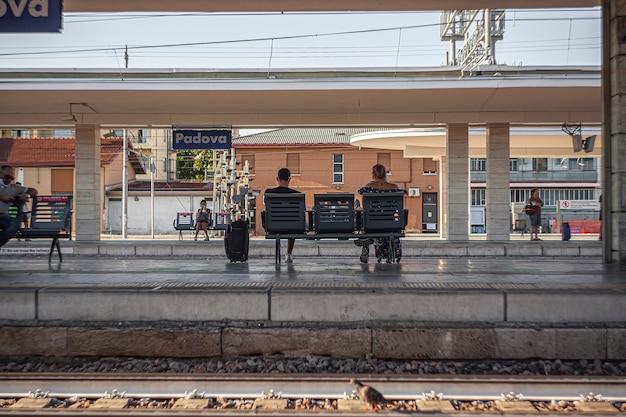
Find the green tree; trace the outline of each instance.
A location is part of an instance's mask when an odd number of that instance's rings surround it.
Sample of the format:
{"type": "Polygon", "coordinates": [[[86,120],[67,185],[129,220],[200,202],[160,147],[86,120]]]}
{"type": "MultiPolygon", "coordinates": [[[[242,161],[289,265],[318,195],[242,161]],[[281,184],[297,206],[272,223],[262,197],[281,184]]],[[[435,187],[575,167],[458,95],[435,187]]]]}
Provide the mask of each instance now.
{"type": "Polygon", "coordinates": [[[182,150],[177,152],[177,177],[181,180],[205,180],[212,176],[213,164],[213,156],[211,151],[207,150],[182,150]]]}

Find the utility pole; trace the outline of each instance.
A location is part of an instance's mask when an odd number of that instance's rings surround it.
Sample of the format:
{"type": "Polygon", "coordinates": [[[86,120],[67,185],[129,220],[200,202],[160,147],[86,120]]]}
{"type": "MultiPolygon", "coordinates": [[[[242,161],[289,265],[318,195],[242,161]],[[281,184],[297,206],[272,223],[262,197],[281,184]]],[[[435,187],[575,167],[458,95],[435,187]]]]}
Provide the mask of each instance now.
{"type": "Polygon", "coordinates": [[[127,214],[128,210],[127,202],[128,198],[128,150],[127,131],[125,128],[123,131],[123,165],[122,188],[122,194],[123,192],[122,201],[122,239],[127,239],[127,224],[128,218],[127,214]]]}

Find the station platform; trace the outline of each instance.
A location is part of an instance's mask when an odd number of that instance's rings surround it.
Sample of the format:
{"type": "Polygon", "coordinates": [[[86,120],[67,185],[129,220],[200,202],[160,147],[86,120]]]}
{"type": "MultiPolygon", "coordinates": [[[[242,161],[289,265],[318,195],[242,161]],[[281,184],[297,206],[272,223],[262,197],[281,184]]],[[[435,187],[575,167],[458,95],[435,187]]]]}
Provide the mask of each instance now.
{"type": "Polygon", "coordinates": [[[104,240],[97,242],[61,242],[65,261],[47,261],[48,242],[10,242],[0,253],[0,356],[62,356],[223,357],[276,354],[294,356],[311,354],[347,357],[372,356],[395,359],[626,359],[626,265],[603,264],[600,241],[590,238],[564,242],[555,238],[536,242],[517,239],[501,243],[476,240],[461,243],[409,238],[403,241],[404,255],[400,264],[359,263],[360,249],[348,241],[297,241],[293,263],[274,264],[274,241],[252,238],[248,263],[232,263],[225,257],[222,239],[201,242],[160,239],[104,240]]]}
{"type": "MultiPolygon", "coordinates": [[[[422,257],[459,257],[490,256],[523,257],[533,256],[546,257],[602,257],[602,246],[597,234],[576,235],[569,241],[562,241],[559,234],[541,234],[542,242],[531,242],[527,233],[523,235],[516,233],[511,235],[509,241],[498,242],[486,241],[486,235],[471,235],[469,241],[459,242],[450,242],[435,235],[423,234],[409,234],[403,240],[403,258],[422,257]]],[[[226,259],[222,236],[213,236],[210,242],[194,241],[191,232],[184,236],[183,240],[179,240],[177,235],[161,235],[154,238],[144,235],[130,235],[126,240],[117,235],[103,234],[100,241],[82,242],[66,240],[61,241],[62,252],[64,256],[82,256],[175,257],[211,257],[226,259]]],[[[330,240],[298,240],[294,255],[298,257],[342,256],[359,258],[360,248],[353,245],[351,241],[330,240]]],[[[47,240],[34,240],[29,242],[12,240],[4,247],[0,249],[0,257],[5,256],[43,255],[48,253],[51,243],[47,240]]],[[[251,259],[268,257],[274,259],[275,240],[267,240],[262,237],[251,237],[249,255],[251,259]]],[[[286,241],[282,240],[283,254],[286,241]]]]}

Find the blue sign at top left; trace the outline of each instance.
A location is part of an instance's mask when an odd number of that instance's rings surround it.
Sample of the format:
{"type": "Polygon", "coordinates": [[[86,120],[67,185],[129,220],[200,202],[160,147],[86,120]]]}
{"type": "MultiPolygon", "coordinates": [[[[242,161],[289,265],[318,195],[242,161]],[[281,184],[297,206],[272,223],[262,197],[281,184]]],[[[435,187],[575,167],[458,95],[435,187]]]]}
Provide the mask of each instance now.
{"type": "Polygon", "coordinates": [[[0,32],[5,33],[13,33],[20,32],[24,33],[39,32],[61,32],[62,28],[62,0],[0,0],[0,32]]]}

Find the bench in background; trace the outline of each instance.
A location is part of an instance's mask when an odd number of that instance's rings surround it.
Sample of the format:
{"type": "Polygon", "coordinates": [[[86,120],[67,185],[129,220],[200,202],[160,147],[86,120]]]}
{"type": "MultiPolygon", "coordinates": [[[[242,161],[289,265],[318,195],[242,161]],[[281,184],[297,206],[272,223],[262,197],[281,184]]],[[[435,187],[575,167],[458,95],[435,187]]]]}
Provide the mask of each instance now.
{"type": "Polygon", "coordinates": [[[280,239],[338,239],[342,240],[376,238],[390,238],[390,254],[395,254],[392,247],[394,238],[403,237],[408,218],[408,212],[404,208],[404,192],[371,193],[363,193],[363,210],[354,209],[354,195],[345,193],[316,194],[313,210],[306,210],[304,193],[268,193],[264,194],[265,209],[261,214],[266,239],[276,239],[275,261],[280,264],[280,239]]]}
{"type": "Polygon", "coordinates": [[[193,218],[193,213],[189,212],[180,212],[176,214],[176,218],[173,223],[175,230],[179,231],[179,240],[183,240],[183,231],[190,230],[195,230],[195,222],[193,218]]]}
{"type": "Polygon", "coordinates": [[[52,239],[48,260],[50,262],[56,247],[61,262],[62,256],[59,240],[61,238],[66,238],[71,239],[72,199],[70,196],[38,196],[33,198],[31,212],[30,223],[30,227],[19,229],[14,238],[37,239],[43,239],[48,238],[52,239]]]}
{"type": "Polygon", "coordinates": [[[520,232],[521,237],[523,238],[525,233],[527,229],[527,224],[526,219],[516,219],[515,222],[513,229],[514,232],[520,232]]]}

